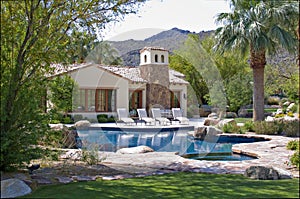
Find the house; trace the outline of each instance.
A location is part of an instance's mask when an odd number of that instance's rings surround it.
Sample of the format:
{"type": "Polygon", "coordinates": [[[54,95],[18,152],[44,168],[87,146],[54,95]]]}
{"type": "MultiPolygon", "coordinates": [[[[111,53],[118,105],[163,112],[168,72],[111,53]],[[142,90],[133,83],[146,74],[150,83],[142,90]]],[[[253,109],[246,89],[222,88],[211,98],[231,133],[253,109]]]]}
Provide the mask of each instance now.
{"type": "Polygon", "coordinates": [[[70,75],[76,82],[79,88],[74,94],[73,99],[74,110],[71,114],[75,115],[79,114],[89,118],[94,118],[99,114],[116,115],[117,108],[125,108],[130,111],[131,115],[136,117],[136,108],[145,108],[148,110],[152,107],[158,107],[164,110],[168,110],[174,107],[180,107],[186,116],[187,106],[187,88],[188,82],[184,80],[184,75],[169,68],[168,51],[162,48],[152,47],[145,47],[140,52],[140,66],[136,67],[116,66],[111,66],[89,63],[75,64],[62,71],[58,72],[57,75],[66,74],[70,75]]]}

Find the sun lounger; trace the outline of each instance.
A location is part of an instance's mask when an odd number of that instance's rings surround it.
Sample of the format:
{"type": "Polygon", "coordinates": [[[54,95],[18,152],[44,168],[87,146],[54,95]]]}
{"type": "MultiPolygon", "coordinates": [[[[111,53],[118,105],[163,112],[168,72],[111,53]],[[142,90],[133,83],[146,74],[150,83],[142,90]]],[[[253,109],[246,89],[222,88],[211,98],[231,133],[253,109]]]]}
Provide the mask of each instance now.
{"type": "Polygon", "coordinates": [[[144,121],[146,123],[144,124],[155,125],[155,119],[151,118],[147,116],[147,113],[145,109],[137,109],[138,115],[140,120],[144,121]]]}
{"type": "Polygon", "coordinates": [[[179,121],[181,125],[182,124],[189,124],[189,119],[185,117],[182,116],[182,112],[180,108],[172,108],[172,112],[173,116],[174,119],[179,121]]]}
{"type": "Polygon", "coordinates": [[[118,116],[118,120],[128,125],[132,125],[136,123],[135,122],[132,118],[128,117],[128,113],[126,109],[124,108],[120,108],[118,109],[117,110],[118,116]]]}
{"type": "Polygon", "coordinates": [[[152,115],[152,116],[155,120],[159,122],[159,124],[164,125],[169,125],[171,124],[170,120],[161,116],[161,110],[158,108],[153,108],[151,109],[152,115]]]}

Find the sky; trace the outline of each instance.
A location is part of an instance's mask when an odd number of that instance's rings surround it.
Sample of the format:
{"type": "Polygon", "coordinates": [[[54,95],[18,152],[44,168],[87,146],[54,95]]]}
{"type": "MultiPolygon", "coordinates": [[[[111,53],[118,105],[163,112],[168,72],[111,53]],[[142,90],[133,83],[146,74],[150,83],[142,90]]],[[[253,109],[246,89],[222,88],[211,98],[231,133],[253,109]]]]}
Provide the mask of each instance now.
{"type": "Polygon", "coordinates": [[[110,40],[117,41],[131,39],[141,40],[165,30],[171,29],[175,27],[193,32],[197,32],[210,30],[214,30],[218,27],[215,23],[215,18],[218,13],[226,12],[230,12],[229,2],[225,0],[148,0],[141,8],[137,14],[127,15],[123,21],[111,25],[104,33],[104,40],[110,40]]]}

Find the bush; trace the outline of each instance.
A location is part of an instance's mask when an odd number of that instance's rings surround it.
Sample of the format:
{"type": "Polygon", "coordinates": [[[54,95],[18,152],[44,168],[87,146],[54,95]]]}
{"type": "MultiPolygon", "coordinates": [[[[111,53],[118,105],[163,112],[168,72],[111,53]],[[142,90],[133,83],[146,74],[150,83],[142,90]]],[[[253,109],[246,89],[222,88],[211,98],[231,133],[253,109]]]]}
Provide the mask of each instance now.
{"type": "Polygon", "coordinates": [[[79,121],[83,119],[83,116],[81,115],[74,115],[73,119],[74,117],[74,122],[75,122],[79,121]]]}
{"type": "Polygon", "coordinates": [[[106,118],[99,117],[98,120],[99,123],[107,123],[108,119],[106,118]]]}
{"type": "Polygon", "coordinates": [[[254,127],[254,122],[252,121],[248,121],[246,122],[245,123],[243,128],[247,131],[250,132],[255,132],[254,127]]]}
{"type": "Polygon", "coordinates": [[[115,123],[116,119],[112,116],[110,118],[109,117],[107,122],[111,123],[115,123]]]}
{"type": "Polygon", "coordinates": [[[288,111],[287,116],[291,117],[295,117],[294,116],[293,112],[289,112],[288,111]]]}
{"type": "Polygon", "coordinates": [[[267,100],[267,104],[270,105],[279,105],[280,101],[280,98],[276,96],[270,96],[267,100]]]}
{"type": "Polygon", "coordinates": [[[289,137],[299,137],[300,133],[299,132],[299,120],[294,120],[290,121],[284,121],[283,129],[282,130],[285,135],[289,137]]]}
{"type": "Polygon", "coordinates": [[[277,114],[276,113],[275,118],[282,118],[286,115],[283,113],[279,113],[281,114],[277,114]]]}
{"type": "Polygon", "coordinates": [[[70,116],[67,116],[63,118],[62,123],[65,124],[73,124],[74,123],[70,116]]]}
{"type": "Polygon", "coordinates": [[[236,125],[228,123],[229,124],[225,124],[222,129],[224,133],[238,133],[242,134],[243,133],[240,127],[236,125]]]}
{"type": "Polygon", "coordinates": [[[291,156],[290,160],[291,164],[297,166],[298,170],[300,167],[300,159],[299,155],[300,157],[299,150],[299,141],[297,140],[293,140],[289,142],[288,141],[287,148],[287,149],[294,150],[295,150],[295,153],[291,156]]]}
{"type": "Polygon", "coordinates": [[[297,140],[291,140],[293,141],[289,141],[287,145],[287,149],[291,150],[295,150],[299,149],[299,141],[297,140]]]}
{"type": "Polygon", "coordinates": [[[266,121],[256,121],[258,122],[254,122],[254,130],[257,134],[274,135],[280,135],[282,132],[283,127],[283,123],[279,121],[268,122],[266,121]]]}

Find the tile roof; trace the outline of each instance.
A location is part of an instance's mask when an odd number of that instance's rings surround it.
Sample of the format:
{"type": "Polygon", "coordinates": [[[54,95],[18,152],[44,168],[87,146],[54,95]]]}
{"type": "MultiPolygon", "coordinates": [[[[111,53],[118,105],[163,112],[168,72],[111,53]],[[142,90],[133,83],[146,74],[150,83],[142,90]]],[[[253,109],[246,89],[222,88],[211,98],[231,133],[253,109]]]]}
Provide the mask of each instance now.
{"type": "Polygon", "coordinates": [[[154,50],[165,51],[169,51],[165,49],[160,47],[144,47],[144,48],[140,50],[140,54],[141,53],[146,50],[154,50]]]}
{"type": "MultiPolygon", "coordinates": [[[[137,67],[117,66],[109,66],[97,64],[87,63],[84,63],[80,64],[75,64],[67,66],[65,66],[58,64],[52,64],[51,66],[55,68],[55,73],[51,76],[62,75],[60,74],[72,72],[83,68],[91,66],[95,66],[99,68],[109,72],[120,77],[126,78],[127,79],[133,82],[140,83],[147,83],[147,81],[141,77],[140,73],[140,69],[137,67]]],[[[187,84],[189,83],[182,78],[186,77],[181,73],[177,71],[170,69],[169,70],[169,75],[170,83],[175,84],[187,84]]]]}

